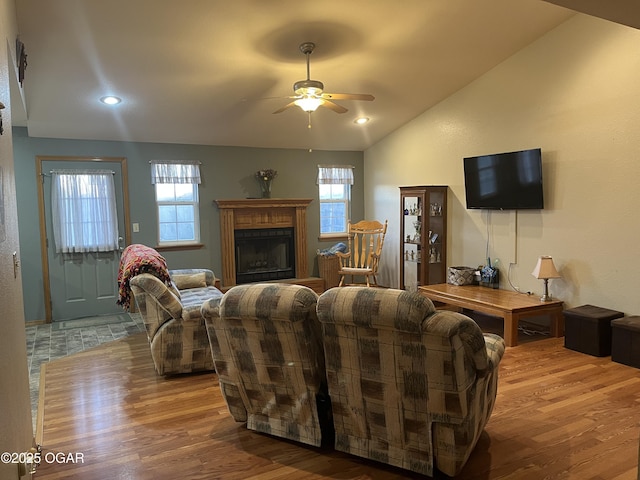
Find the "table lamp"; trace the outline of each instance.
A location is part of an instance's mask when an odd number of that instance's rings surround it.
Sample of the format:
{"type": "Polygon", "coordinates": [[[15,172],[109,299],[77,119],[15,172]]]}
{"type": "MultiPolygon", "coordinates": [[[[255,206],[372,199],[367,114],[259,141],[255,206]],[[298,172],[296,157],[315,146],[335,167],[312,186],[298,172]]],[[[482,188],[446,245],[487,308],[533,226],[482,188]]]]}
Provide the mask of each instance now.
{"type": "Polygon", "coordinates": [[[548,280],[551,278],[561,278],[554,264],[551,256],[540,256],[532,274],[535,278],[544,280],[544,293],[540,300],[544,302],[552,300],[548,290],[548,280]]]}

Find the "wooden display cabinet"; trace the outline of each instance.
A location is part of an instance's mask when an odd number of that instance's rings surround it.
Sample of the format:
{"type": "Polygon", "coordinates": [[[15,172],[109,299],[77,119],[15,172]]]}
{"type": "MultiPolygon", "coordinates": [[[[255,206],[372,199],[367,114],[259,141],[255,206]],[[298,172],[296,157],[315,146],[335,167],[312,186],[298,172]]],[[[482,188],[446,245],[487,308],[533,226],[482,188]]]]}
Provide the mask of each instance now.
{"type": "Polygon", "coordinates": [[[400,288],[415,291],[419,286],[442,283],[446,283],[447,200],[448,186],[414,186],[410,187],[400,187],[400,219],[401,248],[400,257],[400,288]]]}

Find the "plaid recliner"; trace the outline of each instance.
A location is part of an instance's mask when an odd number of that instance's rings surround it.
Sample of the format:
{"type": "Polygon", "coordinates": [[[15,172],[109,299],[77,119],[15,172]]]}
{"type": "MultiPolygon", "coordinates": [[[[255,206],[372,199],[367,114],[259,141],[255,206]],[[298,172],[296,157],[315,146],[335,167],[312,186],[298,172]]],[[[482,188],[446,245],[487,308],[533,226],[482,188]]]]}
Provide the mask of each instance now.
{"type": "Polygon", "coordinates": [[[483,333],[474,321],[464,315],[448,311],[436,311],[430,300],[418,294],[400,290],[360,287],[347,287],[328,290],[319,297],[317,308],[318,317],[322,324],[329,392],[332,406],[336,449],[353,454],[431,476],[435,467],[450,477],[460,472],[472,451],[491,414],[497,393],[498,367],[506,346],[500,336],[483,333]]]}
{"type": "Polygon", "coordinates": [[[168,271],[172,281],[170,286],[153,274],[143,273],[134,276],[129,283],[137,305],[144,322],[155,368],[158,374],[163,375],[194,372],[214,369],[205,323],[201,315],[201,306],[208,299],[222,297],[222,292],[215,287],[215,275],[210,269],[181,269],[168,271]]]}
{"type": "Polygon", "coordinates": [[[333,433],[330,423],[323,350],[320,336],[321,328],[316,315],[317,294],[307,287],[287,284],[266,283],[234,286],[222,298],[208,301],[202,307],[222,394],[234,419],[239,422],[246,422],[249,429],[316,446],[321,446],[323,434],[331,440],[333,433]]]}

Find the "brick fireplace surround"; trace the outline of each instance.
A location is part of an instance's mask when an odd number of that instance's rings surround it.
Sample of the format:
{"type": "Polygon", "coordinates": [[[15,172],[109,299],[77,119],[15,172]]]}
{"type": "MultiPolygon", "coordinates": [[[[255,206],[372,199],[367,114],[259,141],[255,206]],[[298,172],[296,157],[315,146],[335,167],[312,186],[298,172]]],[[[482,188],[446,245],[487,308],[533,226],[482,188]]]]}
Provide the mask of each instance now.
{"type": "Polygon", "coordinates": [[[222,278],[223,286],[227,288],[236,285],[235,230],[294,227],[295,258],[295,267],[296,279],[306,279],[309,274],[307,251],[307,239],[306,210],[312,199],[267,199],[253,199],[215,200],[220,212],[222,278]]]}

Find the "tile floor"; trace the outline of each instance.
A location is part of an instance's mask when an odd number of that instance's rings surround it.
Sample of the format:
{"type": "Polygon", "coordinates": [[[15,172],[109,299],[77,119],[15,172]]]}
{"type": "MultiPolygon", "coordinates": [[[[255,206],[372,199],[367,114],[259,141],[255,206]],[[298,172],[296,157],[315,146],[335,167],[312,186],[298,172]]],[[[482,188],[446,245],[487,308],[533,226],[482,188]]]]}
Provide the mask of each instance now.
{"type": "Polygon", "coordinates": [[[37,412],[40,376],[40,368],[43,363],[72,354],[136,333],[144,331],[144,325],[139,314],[132,314],[124,313],[116,315],[93,317],[57,322],[41,325],[31,325],[26,327],[27,351],[33,422],[35,426],[37,412]]]}

